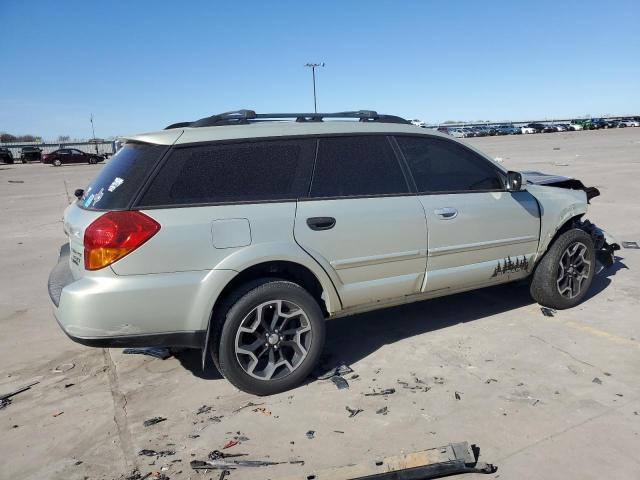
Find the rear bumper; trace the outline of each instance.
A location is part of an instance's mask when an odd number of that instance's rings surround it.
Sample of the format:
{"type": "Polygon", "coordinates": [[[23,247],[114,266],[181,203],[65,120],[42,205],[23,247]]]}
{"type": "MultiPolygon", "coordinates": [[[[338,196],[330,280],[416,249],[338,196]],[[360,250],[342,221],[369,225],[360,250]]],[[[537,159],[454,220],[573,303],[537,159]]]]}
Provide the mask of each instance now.
{"type": "Polygon", "coordinates": [[[69,266],[69,249],[66,245],[61,248],[59,261],[50,273],[48,285],[55,318],[62,329],[73,341],[84,345],[100,347],[179,346],[201,348],[204,343],[208,323],[213,305],[220,292],[236,272],[229,270],[211,270],[154,274],[117,276],[108,268],[99,276],[86,276],[79,279],[74,279],[69,266]]]}

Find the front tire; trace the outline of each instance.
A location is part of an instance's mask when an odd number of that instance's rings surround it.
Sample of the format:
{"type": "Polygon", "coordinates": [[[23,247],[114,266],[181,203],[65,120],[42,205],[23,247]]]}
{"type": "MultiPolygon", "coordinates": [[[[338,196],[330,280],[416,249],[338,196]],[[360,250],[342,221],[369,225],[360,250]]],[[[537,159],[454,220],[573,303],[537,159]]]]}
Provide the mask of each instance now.
{"type": "Polygon", "coordinates": [[[224,377],[241,390],[255,395],[269,395],[282,392],[298,386],[312,371],[319,359],[324,345],[325,335],[325,321],[318,303],[304,288],[292,282],[274,279],[265,279],[262,283],[258,282],[241,289],[231,297],[217,317],[219,324],[211,345],[214,362],[224,377]]]}
{"type": "Polygon", "coordinates": [[[55,159],[52,163],[52,164],[54,167],[58,167],[62,165],[62,164],[61,160],[57,159],[55,159]]]}
{"type": "Polygon", "coordinates": [[[579,304],[586,295],[594,277],[596,265],[595,253],[592,239],[587,233],[579,229],[572,229],[560,235],[550,247],[536,268],[531,282],[530,289],[531,296],[541,305],[552,308],[559,309],[571,308],[579,304]]]}

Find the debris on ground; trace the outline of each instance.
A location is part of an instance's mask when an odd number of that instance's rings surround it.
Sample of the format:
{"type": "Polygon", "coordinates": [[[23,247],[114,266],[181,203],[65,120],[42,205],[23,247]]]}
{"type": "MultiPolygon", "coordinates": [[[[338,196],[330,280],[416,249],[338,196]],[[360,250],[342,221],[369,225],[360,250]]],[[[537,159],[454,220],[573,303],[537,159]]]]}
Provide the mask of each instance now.
{"type": "Polygon", "coordinates": [[[632,241],[622,241],[621,244],[623,248],[630,249],[640,249],[640,244],[639,246],[638,242],[632,241]]]}
{"type": "Polygon", "coordinates": [[[396,392],[395,388],[387,388],[379,391],[375,391],[370,393],[366,393],[363,395],[368,396],[383,396],[393,394],[396,392]]]}
{"type": "Polygon", "coordinates": [[[215,423],[220,423],[224,417],[225,416],[211,416],[207,419],[215,423]]]}
{"type": "Polygon", "coordinates": [[[320,375],[316,376],[318,380],[327,380],[335,376],[342,376],[354,372],[349,366],[342,362],[341,364],[320,375]]]}
{"type": "Polygon", "coordinates": [[[165,450],[157,451],[149,449],[143,449],[138,452],[139,456],[160,457],[175,455],[176,452],[173,450],[165,450]]]}
{"type": "Polygon", "coordinates": [[[76,364],[72,363],[64,363],[59,365],[52,370],[53,373],[64,373],[74,368],[76,364]]]}
{"type": "Polygon", "coordinates": [[[406,478],[426,479],[466,473],[480,473],[489,474],[494,473],[498,470],[494,465],[479,461],[480,448],[467,442],[460,442],[426,450],[378,459],[358,464],[350,464],[339,467],[333,467],[323,470],[317,470],[299,477],[310,479],[348,479],[361,480],[371,478],[399,479],[406,478]]]}
{"type": "Polygon", "coordinates": [[[315,438],[315,434],[316,432],[312,430],[310,430],[306,433],[306,437],[309,439],[313,439],[315,438]]]}
{"type": "Polygon", "coordinates": [[[363,412],[363,410],[359,408],[353,409],[348,406],[345,407],[345,408],[349,413],[349,418],[353,418],[354,417],[358,414],[362,412],[363,412]]]}
{"type": "Polygon", "coordinates": [[[235,469],[238,467],[259,467],[279,465],[288,463],[291,464],[300,464],[301,461],[297,460],[286,462],[282,462],[263,460],[226,460],[222,458],[207,461],[199,460],[192,460],[190,463],[191,468],[195,470],[207,469],[228,470],[235,469]]]}
{"type": "Polygon", "coordinates": [[[432,387],[426,386],[426,382],[417,378],[415,378],[416,385],[410,385],[409,382],[397,379],[397,383],[405,389],[410,390],[414,392],[419,391],[428,392],[432,387]]]}
{"type": "Polygon", "coordinates": [[[375,411],[377,412],[374,413],[382,415],[387,415],[388,411],[388,407],[385,406],[375,411]]]}
{"type": "Polygon", "coordinates": [[[554,317],[556,310],[551,308],[545,307],[540,307],[540,309],[544,316],[549,317],[554,317]]]}
{"type": "Polygon", "coordinates": [[[12,183],[19,184],[25,183],[24,180],[8,180],[8,183],[12,183]]]}
{"type": "Polygon", "coordinates": [[[250,401],[248,403],[241,407],[233,411],[232,413],[237,413],[244,409],[252,407],[256,407],[262,405],[264,405],[264,403],[261,403],[257,404],[250,401]]]}
{"type": "Polygon", "coordinates": [[[234,439],[239,441],[240,442],[246,442],[250,440],[250,438],[244,435],[241,435],[239,431],[238,434],[238,435],[234,437],[234,439]]]}
{"type": "Polygon", "coordinates": [[[497,382],[497,379],[491,378],[490,378],[485,381],[486,384],[489,384],[493,382],[497,382]]]}
{"type": "Polygon", "coordinates": [[[68,388],[75,385],[74,383],[67,383],[69,384],[65,384],[64,387],[64,388],[68,388]]]}
{"type": "Polygon", "coordinates": [[[148,427],[167,420],[165,417],[156,416],[158,417],[153,417],[144,421],[143,423],[144,427],[148,427]]]}
{"type": "Polygon", "coordinates": [[[335,376],[331,377],[331,381],[335,384],[338,389],[348,389],[349,385],[347,381],[343,377],[339,376],[335,376]]]}
{"type": "Polygon", "coordinates": [[[166,359],[172,356],[170,349],[166,347],[140,347],[138,348],[127,348],[123,350],[122,354],[137,354],[146,355],[162,359],[166,359]]]}
{"type": "Polygon", "coordinates": [[[207,405],[203,405],[196,411],[196,415],[200,415],[201,414],[210,412],[212,409],[212,407],[207,405]]]}
{"type": "Polygon", "coordinates": [[[244,456],[248,456],[248,454],[244,453],[238,453],[234,454],[224,453],[218,450],[214,450],[208,454],[208,459],[212,461],[213,461],[225,458],[234,458],[244,456]]]}
{"type": "Polygon", "coordinates": [[[148,473],[143,476],[138,469],[133,469],[130,473],[121,475],[118,480],[143,480],[147,478],[152,474],[148,473]]]}
{"type": "Polygon", "coordinates": [[[57,417],[63,414],[65,412],[63,411],[59,411],[57,412],[52,415],[53,417],[57,417]]]}
{"type": "Polygon", "coordinates": [[[445,383],[445,381],[444,377],[436,376],[434,376],[433,379],[435,384],[437,384],[441,385],[445,383]]]}
{"type": "Polygon", "coordinates": [[[601,385],[602,383],[602,382],[598,377],[594,377],[596,378],[593,378],[592,383],[595,383],[601,385]]]}
{"type": "Polygon", "coordinates": [[[456,400],[461,400],[461,392],[459,392],[455,391],[454,394],[456,400]]]}
{"type": "Polygon", "coordinates": [[[224,444],[223,449],[226,449],[231,448],[239,444],[240,442],[237,440],[233,439],[228,441],[224,444]]]}
{"type": "Polygon", "coordinates": [[[270,412],[266,407],[258,407],[252,410],[255,413],[260,413],[267,416],[271,416],[272,414],[271,410],[270,412]]]}
{"type": "Polygon", "coordinates": [[[11,397],[28,390],[33,386],[39,383],[39,381],[36,381],[24,386],[18,388],[12,391],[5,394],[0,395],[0,410],[11,404],[11,397]]]}

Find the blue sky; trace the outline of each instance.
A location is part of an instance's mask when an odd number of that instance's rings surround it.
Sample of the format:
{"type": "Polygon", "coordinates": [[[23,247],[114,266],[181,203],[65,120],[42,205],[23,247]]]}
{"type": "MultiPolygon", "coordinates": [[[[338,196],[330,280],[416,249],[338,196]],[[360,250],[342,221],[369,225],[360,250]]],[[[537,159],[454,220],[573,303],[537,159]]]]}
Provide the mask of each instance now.
{"type": "Polygon", "coordinates": [[[536,1],[255,1],[125,1],[119,2],[0,0],[0,130],[18,134],[34,133],[51,139],[66,133],[76,138],[90,136],[89,114],[94,113],[98,137],[155,130],[174,122],[194,119],[232,109],[249,108],[262,112],[313,111],[311,72],[302,65],[310,61],[327,63],[318,73],[318,111],[334,111],[366,108],[432,122],[450,120],[518,120],[612,114],[640,114],[640,2],[636,0],[608,2],[586,0],[536,1]]]}

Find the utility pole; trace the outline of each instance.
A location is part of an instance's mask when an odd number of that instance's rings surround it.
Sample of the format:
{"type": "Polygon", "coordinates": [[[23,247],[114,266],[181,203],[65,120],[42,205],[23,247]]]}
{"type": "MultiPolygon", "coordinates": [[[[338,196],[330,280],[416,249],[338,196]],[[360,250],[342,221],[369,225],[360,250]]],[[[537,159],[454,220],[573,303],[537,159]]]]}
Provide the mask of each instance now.
{"type": "Polygon", "coordinates": [[[93,136],[95,151],[96,149],[96,154],[98,154],[98,147],[96,141],[94,125],[93,119],[93,115],[91,112],[90,116],[90,120],[92,128],[92,132],[93,136]]]}
{"type": "Polygon", "coordinates": [[[314,113],[317,113],[316,87],[315,69],[319,67],[324,67],[325,63],[324,62],[320,63],[308,63],[303,66],[308,67],[312,69],[313,88],[314,106],[314,113]]]}

